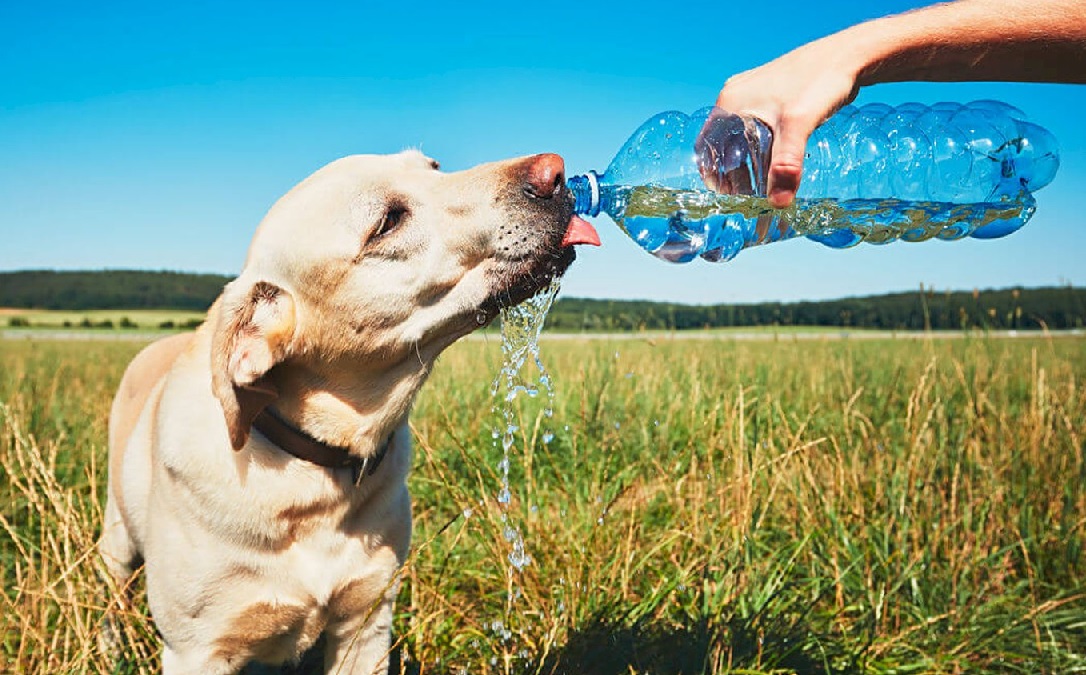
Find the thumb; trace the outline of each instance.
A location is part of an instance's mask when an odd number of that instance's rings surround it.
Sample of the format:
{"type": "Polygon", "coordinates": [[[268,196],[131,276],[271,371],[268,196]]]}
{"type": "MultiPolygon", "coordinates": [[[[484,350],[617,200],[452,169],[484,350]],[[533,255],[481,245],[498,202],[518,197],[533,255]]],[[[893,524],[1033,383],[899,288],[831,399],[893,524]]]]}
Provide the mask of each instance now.
{"type": "Polygon", "coordinates": [[[814,127],[793,119],[784,118],[779,123],[772,150],[767,189],[767,195],[770,205],[776,208],[784,208],[791,205],[799,188],[807,140],[814,127]]]}

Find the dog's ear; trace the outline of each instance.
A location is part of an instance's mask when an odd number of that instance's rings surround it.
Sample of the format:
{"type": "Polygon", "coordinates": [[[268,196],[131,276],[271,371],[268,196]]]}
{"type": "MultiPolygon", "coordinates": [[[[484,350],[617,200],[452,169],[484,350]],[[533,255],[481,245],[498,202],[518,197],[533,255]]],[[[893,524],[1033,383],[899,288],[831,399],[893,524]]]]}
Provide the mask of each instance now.
{"type": "Polygon", "coordinates": [[[267,375],[275,365],[282,362],[290,352],[295,328],[294,302],[290,294],[279,286],[265,281],[253,282],[240,278],[228,284],[218,304],[212,346],[212,387],[222,406],[232,446],[239,451],[247,442],[253,422],[260,412],[278,397],[278,391],[267,375]]]}

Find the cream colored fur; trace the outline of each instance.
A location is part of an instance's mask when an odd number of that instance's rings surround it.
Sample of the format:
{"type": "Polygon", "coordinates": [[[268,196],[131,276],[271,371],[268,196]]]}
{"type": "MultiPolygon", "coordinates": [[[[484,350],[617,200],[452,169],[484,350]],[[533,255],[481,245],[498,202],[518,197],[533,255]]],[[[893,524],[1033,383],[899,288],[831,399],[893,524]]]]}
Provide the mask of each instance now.
{"type": "Polygon", "coordinates": [[[111,573],[123,587],[143,560],[151,615],[164,640],[163,669],[169,675],[217,675],[237,672],[249,662],[291,663],[324,635],[326,672],[370,675],[387,670],[395,576],[408,551],[411,531],[410,501],[405,482],[410,460],[409,408],[438,354],[453,341],[494,317],[501,303],[520,300],[570,264],[572,252],[559,246],[571,212],[566,194],[540,199],[526,195],[522,187],[532,157],[446,174],[417,151],[389,156],[356,156],[338,160],[309,177],[276,203],[257,230],[241,275],[224,289],[201,329],[155,342],[138,355],[125,373],[111,413],[109,494],[100,551],[111,573]],[[354,484],[350,470],[328,469],[291,457],[251,429],[252,419],[266,405],[311,436],[362,457],[372,456],[391,435],[391,448],[375,473],[354,484]]]}

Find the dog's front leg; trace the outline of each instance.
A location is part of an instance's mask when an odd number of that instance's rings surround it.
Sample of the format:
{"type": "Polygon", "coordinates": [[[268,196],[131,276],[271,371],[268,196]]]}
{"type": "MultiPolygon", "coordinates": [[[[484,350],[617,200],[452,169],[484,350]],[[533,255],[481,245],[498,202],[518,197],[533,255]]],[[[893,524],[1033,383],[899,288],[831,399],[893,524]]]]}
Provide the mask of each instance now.
{"type": "Polygon", "coordinates": [[[98,640],[100,649],[113,661],[118,661],[124,653],[124,646],[122,624],[125,615],[131,611],[132,583],[136,568],[140,563],[140,555],[125,524],[111,490],[106,506],[103,523],[103,532],[98,544],[99,552],[110,582],[107,587],[111,596],[104,614],[98,640]]]}
{"type": "Polygon", "coordinates": [[[328,628],[325,658],[326,672],[330,674],[357,675],[383,675],[388,672],[394,592],[390,592],[367,614],[328,628]]]}
{"type": "Polygon", "coordinates": [[[165,646],[162,655],[162,675],[235,675],[245,664],[243,659],[234,659],[217,654],[209,655],[201,650],[190,650],[184,652],[165,646]]]}

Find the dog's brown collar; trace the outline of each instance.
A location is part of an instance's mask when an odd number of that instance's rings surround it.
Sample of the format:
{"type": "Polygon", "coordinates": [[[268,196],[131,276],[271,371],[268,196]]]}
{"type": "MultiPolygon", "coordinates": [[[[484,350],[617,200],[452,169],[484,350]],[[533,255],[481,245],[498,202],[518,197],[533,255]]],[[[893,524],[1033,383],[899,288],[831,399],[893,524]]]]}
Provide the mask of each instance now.
{"type": "Polygon", "coordinates": [[[374,455],[362,458],[351,455],[347,448],[328,444],[318,440],[284,420],[279,414],[270,407],[265,407],[254,421],[253,426],[271,442],[285,452],[299,459],[327,468],[351,468],[353,483],[359,483],[363,475],[373,475],[389,450],[392,440],[391,434],[374,455]]]}

